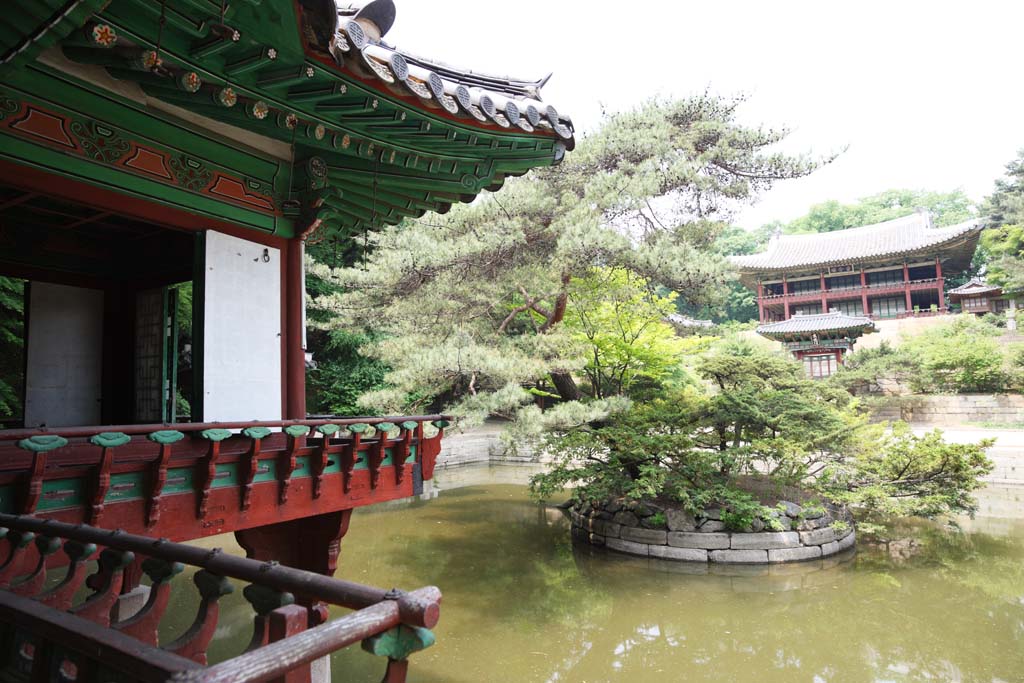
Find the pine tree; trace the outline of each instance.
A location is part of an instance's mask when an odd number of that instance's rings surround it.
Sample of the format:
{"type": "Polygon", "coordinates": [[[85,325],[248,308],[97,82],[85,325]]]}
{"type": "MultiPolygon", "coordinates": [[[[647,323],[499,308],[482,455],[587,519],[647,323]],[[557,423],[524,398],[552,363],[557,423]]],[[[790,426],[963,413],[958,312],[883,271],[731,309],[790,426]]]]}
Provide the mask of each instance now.
{"type": "Polygon", "coordinates": [[[443,407],[463,416],[501,413],[548,422],[588,420],[609,412],[617,398],[589,401],[575,380],[587,363],[590,349],[563,324],[575,289],[599,269],[614,269],[652,288],[665,287],[693,306],[715,302],[721,297],[732,271],[712,245],[735,211],[780,180],[804,176],[831,159],[787,156],[772,149],[788,132],[742,125],[736,118],[742,100],[703,95],[675,101],[652,101],[634,111],[611,116],[598,131],[582,140],[561,165],[507,180],[503,189],[441,216],[432,215],[369,235],[371,248],[364,266],[338,269],[314,264],[313,274],[338,285],[342,292],[318,297],[313,305],[331,315],[331,326],[360,330],[368,326],[382,335],[364,351],[390,366],[387,388],[364,395],[362,404],[384,410],[412,410],[443,407]],[[542,415],[531,404],[538,392],[557,394],[562,403],[542,415]]]}

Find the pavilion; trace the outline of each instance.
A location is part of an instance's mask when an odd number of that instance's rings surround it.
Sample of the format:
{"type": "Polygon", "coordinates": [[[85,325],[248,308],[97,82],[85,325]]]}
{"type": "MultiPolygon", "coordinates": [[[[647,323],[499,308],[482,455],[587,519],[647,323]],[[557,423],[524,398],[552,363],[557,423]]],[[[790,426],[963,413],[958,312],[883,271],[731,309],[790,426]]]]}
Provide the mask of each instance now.
{"type": "Polygon", "coordinates": [[[782,342],[798,361],[802,363],[808,376],[815,379],[827,377],[834,373],[843,362],[845,355],[852,352],[855,341],[861,336],[876,331],[874,322],[866,316],[851,316],[837,310],[823,314],[798,314],[786,320],[760,324],[756,329],[757,333],[771,340],[782,342]]]}
{"type": "MultiPolygon", "coordinates": [[[[383,40],[396,17],[391,0],[375,0],[362,7],[339,7],[331,0],[34,0],[4,3],[0,25],[0,274],[25,281],[24,413],[0,432],[0,514],[122,530],[126,541],[107,548],[123,559],[139,534],[178,542],[232,531],[252,559],[283,564],[331,576],[354,507],[411,496],[430,478],[447,421],[441,416],[306,419],[304,249],[309,241],[361,241],[369,231],[469,201],[536,167],[557,164],[574,145],[572,122],[540,97],[545,81],[483,75],[404,52],[383,40]],[[176,299],[183,283],[190,283],[193,298],[189,422],[176,413],[180,354],[176,299]]],[[[14,578],[52,548],[26,542],[24,563],[14,559],[34,526],[22,523],[22,530],[0,529],[12,549],[0,571],[14,578]]],[[[140,557],[124,566],[124,579],[112,593],[134,593],[145,567],[140,557]]],[[[326,618],[326,609],[312,591],[293,596],[310,610],[310,624],[326,618]]],[[[63,535],[77,549],[91,533],[69,525],[63,535]]],[[[387,681],[404,680],[404,656],[394,656],[387,681]]],[[[159,663],[161,657],[135,655],[131,666],[159,663]]],[[[354,591],[370,606],[384,594],[354,591]]],[[[30,668],[48,663],[26,651],[30,668]]],[[[72,568],[91,557],[79,551],[72,568]]],[[[110,575],[123,567],[100,563],[110,575]]]]}

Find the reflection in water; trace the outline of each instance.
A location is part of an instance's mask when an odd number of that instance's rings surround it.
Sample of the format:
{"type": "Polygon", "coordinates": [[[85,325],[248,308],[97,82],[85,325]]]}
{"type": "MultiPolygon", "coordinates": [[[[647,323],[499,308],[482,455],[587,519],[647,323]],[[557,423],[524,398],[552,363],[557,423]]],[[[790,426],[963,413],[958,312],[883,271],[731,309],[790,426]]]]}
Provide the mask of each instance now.
{"type": "MultiPolygon", "coordinates": [[[[413,657],[410,681],[573,681],[980,681],[1024,681],[1024,520],[988,516],[961,533],[923,522],[898,526],[889,545],[860,543],[857,554],[812,563],[765,568],[701,566],[649,561],[572,545],[562,513],[531,503],[524,486],[509,483],[508,467],[482,471],[485,484],[461,488],[444,472],[437,499],[357,511],[343,546],[338,576],[381,586],[439,585],[446,595],[436,646],[413,657]]],[[[335,681],[375,681],[382,674],[383,662],[357,650],[334,655],[335,681]]],[[[235,642],[218,656],[229,656],[244,645],[248,632],[233,634],[235,642]]]]}

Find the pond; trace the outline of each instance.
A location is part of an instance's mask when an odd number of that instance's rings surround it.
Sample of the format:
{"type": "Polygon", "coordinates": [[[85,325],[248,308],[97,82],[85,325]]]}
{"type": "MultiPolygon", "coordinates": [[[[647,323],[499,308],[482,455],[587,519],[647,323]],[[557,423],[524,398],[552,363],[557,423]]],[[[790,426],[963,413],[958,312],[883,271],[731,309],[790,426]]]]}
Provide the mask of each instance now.
{"type": "MultiPolygon", "coordinates": [[[[383,587],[439,585],[445,596],[436,646],[413,656],[409,680],[457,682],[652,681],[959,681],[1024,682],[1024,491],[1010,486],[985,492],[985,517],[960,521],[960,529],[916,522],[898,525],[888,546],[860,543],[857,552],[840,559],[766,568],[693,566],[649,561],[572,546],[567,521],[557,509],[538,506],[528,498],[522,470],[503,467],[436,475],[440,491],[436,498],[356,511],[343,545],[338,576],[383,587]]],[[[376,681],[383,674],[383,661],[357,650],[333,656],[334,681],[376,681]]],[[[232,648],[236,653],[249,634],[240,628],[232,648]]]]}

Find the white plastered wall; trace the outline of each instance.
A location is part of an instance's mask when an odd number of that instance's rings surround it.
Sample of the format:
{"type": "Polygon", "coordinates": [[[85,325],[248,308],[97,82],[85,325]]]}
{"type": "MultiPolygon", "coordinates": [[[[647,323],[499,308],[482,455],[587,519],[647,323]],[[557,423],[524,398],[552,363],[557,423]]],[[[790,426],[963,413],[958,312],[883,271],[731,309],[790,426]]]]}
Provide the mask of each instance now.
{"type": "Polygon", "coordinates": [[[281,297],[281,255],[280,250],[214,231],[206,232],[204,287],[205,293],[203,359],[203,421],[277,420],[282,417],[281,297]]]}
{"type": "Polygon", "coordinates": [[[40,427],[84,426],[100,424],[101,414],[104,296],[101,290],[32,281],[29,286],[25,412],[24,422],[26,427],[40,427]]]}

